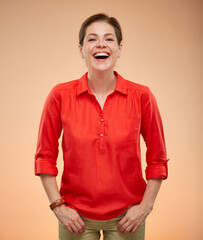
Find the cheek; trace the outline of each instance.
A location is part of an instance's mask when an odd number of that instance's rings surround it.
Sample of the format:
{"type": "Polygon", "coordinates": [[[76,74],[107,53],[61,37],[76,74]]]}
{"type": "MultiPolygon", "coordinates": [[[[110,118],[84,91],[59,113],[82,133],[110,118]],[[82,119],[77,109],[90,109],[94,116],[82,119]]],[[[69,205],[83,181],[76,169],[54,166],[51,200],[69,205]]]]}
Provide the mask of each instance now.
{"type": "Polygon", "coordinates": [[[118,46],[113,45],[111,44],[107,44],[107,45],[111,50],[114,55],[117,56],[119,55],[119,50],[118,46]]]}
{"type": "Polygon", "coordinates": [[[93,46],[87,46],[85,50],[86,57],[87,56],[89,57],[92,56],[93,50],[93,46]]]}
{"type": "Polygon", "coordinates": [[[117,50],[115,50],[113,54],[115,59],[117,59],[119,56],[119,51],[117,50]]]}

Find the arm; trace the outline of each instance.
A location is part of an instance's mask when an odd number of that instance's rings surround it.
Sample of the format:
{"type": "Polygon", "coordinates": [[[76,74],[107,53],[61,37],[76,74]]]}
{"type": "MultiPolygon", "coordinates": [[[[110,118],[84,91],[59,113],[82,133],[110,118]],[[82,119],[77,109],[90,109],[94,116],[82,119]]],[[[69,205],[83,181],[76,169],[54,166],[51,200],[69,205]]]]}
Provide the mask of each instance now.
{"type": "MultiPolygon", "coordinates": [[[[58,175],[58,170],[56,166],[58,154],[58,140],[61,134],[62,128],[61,116],[60,109],[60,96],[57,91],[57,85],[51,91],[46,99],[41,117],[38,136],[37,147],[35,157],[35,174],[40,177],[44,188],[46,192],[49,199],[50,203],[52,203],[61,198],[57,184],[56,179],[57,173],[58,175]]],[[[74,233],[79,233],[83,232],[85,224],[84,223],[77,212],[73,209],[64,205],[55,207],[53,210],[54,213],[60,222],[67,228],[69,232],[74,233]]]]}
{"type": "Polygon", "coordinates": [[[162,180],[163,179],[149,179],[147,183],[146,189],[141,203],[140,205],[144,208],[148,210],[149,212],[150,213],[153,209],[154,204],[158,193],[161,186],[162,180]]]}
{"type": "Polygon", "coordinates": [[[162,179],[149,179],[147,183],[146,189],[141,203],[137,205],[130,206],[128,209],[126,214],[122,220],[118,223],[118,227],[120,231],[120,232],[125,233],[134,233],[137,229],[145,220],[152,210],[158,193],[162,182],[162,179]]]}
{"type": "MultiPolygon", "coordinates": [[[[81,233],[83,232],[85,228],[85,224],[77,212],[73,209],[64,205],[54,207],[53,211],[56,216],[61,223],[65,226],[70,233],[81,233]]],[[[56,180],[56,178],[54,175],[46,174],[40,174],[41,181],[50,202],[51,203],[61,198],[56,180]]]]}
{"type": "Polygon", "coordinates": [[[146,218],[152,210],[154,205],[155,200],[161,186],[162,180],[166,179],[168,174],[166,152],[164,135],[161,117],[159,111],[156,100],[154,96],[148,87],[145,93],[141,97],[141,109],[142,113],[141,126],[141,133],[143,137],[147,147],[146,156],[147,165],[146,172],[146,179],[148,180],[144,195],[142,200],[140,204],[129,207],[126,214],[123,219],[119,222],[118,227],[122,233],[130,232],[134,233],[141,224],[146,218]]]}
{"type": "MultiPolygon", "coordinates": [[[[42,113],[40,123],[38,136],[37,147],[35,157],[35,175],[40,176],[43,186],[46,192],[49,199],[50,203],[52,203],[61,198],[56,180],[56,177],[58,173],[58,170],[56,166],[58,154],[58,140],[61,134],[62,129],[61,112],[61,99],[60,95],[58,91],[58,85],[52,89],[46,99],[42,113]]],[[[74,233],[81,233],[84,231],[85,225],[83,221],[77,212],[73,209],[64,205],[54,207],[53,211],[56,216],[61,223],[66,227],[69,232],[74,233]]]]}

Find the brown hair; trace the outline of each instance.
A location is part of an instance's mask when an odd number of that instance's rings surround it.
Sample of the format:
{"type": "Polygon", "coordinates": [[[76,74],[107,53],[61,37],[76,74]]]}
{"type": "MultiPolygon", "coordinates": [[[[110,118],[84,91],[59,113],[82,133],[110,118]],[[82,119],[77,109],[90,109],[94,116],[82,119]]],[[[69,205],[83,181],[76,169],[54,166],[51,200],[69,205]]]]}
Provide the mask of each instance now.
{"type": "Polygon", "coordinates": [[[119,46],[122,40],[122,34],[121,27],[119,23],[116,18],[112,17],[110,17],[106,14],[102,13],[100,13],[91,16],[84,21],[80,29],[79,34],[79,43],[82,47],[83,45],[84,39],[86,34],[86,30],[88,26],[95,22],[105,22],[111,25],[114,29],[118,44],[119,46]]]}

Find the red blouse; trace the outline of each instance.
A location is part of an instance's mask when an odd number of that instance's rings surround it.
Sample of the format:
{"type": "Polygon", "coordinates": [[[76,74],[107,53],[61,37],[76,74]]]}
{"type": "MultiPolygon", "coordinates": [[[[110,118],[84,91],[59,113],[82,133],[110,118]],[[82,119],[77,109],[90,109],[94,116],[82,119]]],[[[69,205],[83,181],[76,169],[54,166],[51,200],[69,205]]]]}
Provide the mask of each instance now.
{"type": "Polygon", "coordinates": [[[140,133],[146,142],[147,149],[146,156],[147,165],[146,172],[146,179],[153,178],[167,179],[167,162],[165,144],[161,118],[155,98],[148,87],[126,80],[116,72],[114,72],[117,77],[117,81],[115,89],[113,93],[109,94],[102,109],[94,95],[88,87],[87,74],[83,75],[80,79],[56,85],[51,91],[46,99],[40,122],[37,147],[35,158],[35,174],[38,175],[45,173],[53,175],[57,175],[58,171],[56,166],[58,153],[58,140],[63,129],[62,147],[63,151],[64,167],[60,191],[61,196],[65,199],[68,205],[76,210],[78,213],[87,218],[99,220],[107,220],[116,217],[125,211],[128,206],[140,203],[144,194],[146,183],[142,176],[141,164],[140,141],[140,133]]]}

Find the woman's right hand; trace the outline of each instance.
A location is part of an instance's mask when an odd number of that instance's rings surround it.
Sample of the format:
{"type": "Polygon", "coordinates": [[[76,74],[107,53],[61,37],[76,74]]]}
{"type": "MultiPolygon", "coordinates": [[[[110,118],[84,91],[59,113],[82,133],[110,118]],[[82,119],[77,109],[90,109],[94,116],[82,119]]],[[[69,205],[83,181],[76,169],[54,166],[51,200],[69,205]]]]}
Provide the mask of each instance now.
{"type": "MultiPolygon", "coordinates": [[[[78,213],[73,209],[64,205],[54,207],[53,211],[58,219],[66,228],[70,233],[77,233],[79,234],[84,232],[85,228],[85,224],[78,213]]],[[[57,200],[61,198],[56,179],[56,176],[48,174],[40,174],[41,181],[49,199],[49,202],[52,203],[57,200]]]]}
{"type": "Polygon", "coordinates": [[[80,234],[84,232],[85,230],[85,225],[84,221],[83,221],[78,213],[73,209],[64,205],[62,205],[54,208],[53,211],[58,219],[67,229],[70,233],[75,233],[80,234]]]}

